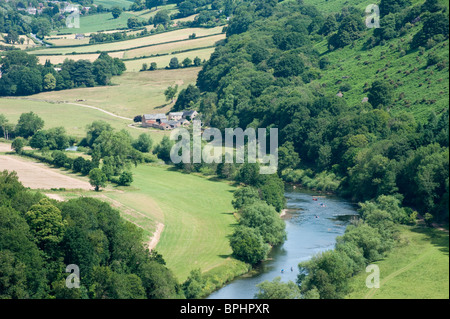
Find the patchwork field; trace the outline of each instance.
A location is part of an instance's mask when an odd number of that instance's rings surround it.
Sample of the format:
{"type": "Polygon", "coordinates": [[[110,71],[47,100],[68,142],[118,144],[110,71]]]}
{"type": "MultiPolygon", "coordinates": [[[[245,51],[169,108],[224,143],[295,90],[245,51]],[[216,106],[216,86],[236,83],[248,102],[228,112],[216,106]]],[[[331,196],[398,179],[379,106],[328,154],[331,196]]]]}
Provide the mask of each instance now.
{"type": "Polygon", "coordinates": [[[95,44],[87,46],[62,48],[45,48],[31,51],[28,53],[42,55],[61,54],[84,53],[89,53],[105,51],[105,52],[127,50],[144,46],[148,46],[172,41],[187,40],[191,34],[195,33],[197,37],[219,34],[222,32],[223,27],[218,27],[206,29],[204,28],[189,28],[176,30],[152,35],[145,37],[130,40],[108,43],[95,44]]]}
{"type": "Polygon", "coordinates": [[[225,34],[219,34],[211,36],[195,39],[179,42],[175,42],[162,44],[141,48],[126,51],[123,55],[124,59],[161,54],[170,53],[179,51],[197,49],[215,45],[217,41],[225,39],[225,34]]]}

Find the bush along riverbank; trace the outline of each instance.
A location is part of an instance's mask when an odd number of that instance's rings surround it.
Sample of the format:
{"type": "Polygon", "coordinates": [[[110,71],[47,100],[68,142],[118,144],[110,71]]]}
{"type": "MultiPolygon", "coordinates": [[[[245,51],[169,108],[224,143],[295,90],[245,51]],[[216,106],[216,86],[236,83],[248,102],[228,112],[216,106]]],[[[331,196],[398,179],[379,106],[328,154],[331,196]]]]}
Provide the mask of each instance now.
{"type": "Polygon", "coordinates": [[[299,264],[299,275],[297,281],[304,299],[337,299],[342,298],[350,292],[349,279],[364,270],[366,266],[385,257],[398,243],[399,235],[399,224],[415,224],[417,213],[411,209],[402,207],[399,196],[381,195],[375,199],[358,204],[360,217],[353,220],[346,230],[344,235],[337,238],[337,242],[334,250],[330,250],[317,255],[308,261],[299,264]]]}

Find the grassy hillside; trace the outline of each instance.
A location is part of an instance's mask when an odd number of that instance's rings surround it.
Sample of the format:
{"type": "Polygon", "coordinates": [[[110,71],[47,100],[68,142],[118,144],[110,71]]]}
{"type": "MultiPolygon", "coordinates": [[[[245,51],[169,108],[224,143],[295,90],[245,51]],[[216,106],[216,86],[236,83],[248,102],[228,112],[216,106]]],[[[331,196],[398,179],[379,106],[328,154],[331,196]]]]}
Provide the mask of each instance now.
{"type": "MultiPolygon", "coordinates": [[[[171,107],[165,100],[164,91],[168,86],[178,84],[180,90],[189,84],[194,83],[200,68],[195,68],[190,68],[171,70],[159,70],[135,73],[127,72],[120,76],[112,78],[113,86],[105,86],[89,88],[82,88],[60,91],[45,92],[30,96],[36,99],[54,101],[67,101],[74,102],[79,99],[84,99],[80,103],[98,107],[118,115],[130,118],[140,114],[165,112],[169,111],[171,107]]],[[[2,113],[2,108],[0,105],[0,113],[2,113]]],[[[143,62],[141,61],[139,67],[140,68],[143,62]]]]}
{"type": "Polygon", "coordinates": [[[363,272],[350,279],[350,285],[354,291],[345,297],[351,299],[427,299],[431,298],[436,299],[449,299],[449,234],[439,230],[420,227],[403,227],[401,231],[398,247],[394,248],[390,253],[388,257],[375,263],[380,269],[380,289],[368,289],[365,285],[365,281],[368,274],[363,272]]]}
{"type": "Polygon", "coordinates": [[[326,41],[321,42],[316,48],[321,52],[321,56],[329,58],[330,66],[321,79],[312,83],[311,85],[322,85],[329,92],[338,93],[344,85],[348,87],[348,91],[342,92],[349,105],[358,105],[367,94],[366,90],[371,83],[376,80],[385,80],[395,84],[395,106],[391,110],[392,115],[398,115],[399,112],[406,111],[413,114],[417,120],[422,122],[426,120],[431,110],[439,114],[448,107],[449,91],[449,78],[448,67],[439,68],[435,65],[427,66],[428,57],[434,54],[441,60],[448,61],[449,40],[445,41],[426,51],[415,50],[409,51],[405,43],[409,41],[417,31],[417,27],[400,39],[392,39],[383,46],[377,46],[367,51],[364,46],[373,31],[369,32],[366,36],[355,42],[353,46],[348,46],[339,50],[329,52],[326,45],[326,41]]]}

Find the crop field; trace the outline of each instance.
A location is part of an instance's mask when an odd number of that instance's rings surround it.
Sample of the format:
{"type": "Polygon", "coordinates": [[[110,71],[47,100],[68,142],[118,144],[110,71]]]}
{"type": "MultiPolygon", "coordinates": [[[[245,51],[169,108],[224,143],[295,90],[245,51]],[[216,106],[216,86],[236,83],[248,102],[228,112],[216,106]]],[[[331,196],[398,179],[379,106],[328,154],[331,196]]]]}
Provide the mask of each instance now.
{"type": "Polygon", "coordinates": [[[50,168],[45,164],[13,155],[1,155],[1,151],[11,151],[9,144],[0,143],[0,170],[16,171],[20,182],[26,187],[29,187],[33,189],[44,189],[48,190],[54,188],[89,190],[93,189],[87,180],[87,178],[82,179],[78,177],[71,176],[61,173],[59,170],[50,168]]]}
{"type": "Polygon", "coordinates": [[[195,33],[197,37],[218,34],[222,32],[223,27],[209,28],[211,29],[199,28],[189,28],[171,31],[135,39],[109,43],[95,44],[87,46],[62,48],[49,48],[31,51],[28,53],[41,55],[60,54],[83,53],[118,51],[126,50],[173,41],[188,40],[190,34],[195,33]]]}
{"type": "MultiPolygon", "coordinates": [[[[39,55],[38,58],[40,64],[44,64],[48,60],[53,64],[61,64],[65,61],[64,60],[68,59],[76,61],[81,60],[88,60],[92,62],[93,62],[97,59],[100,54],[101,53],[95,53],[91,54],[86,54],[64,55],[39,55]]],[[[111,56],[111,57],[116,58],[123,58],[123,52],[113,52],[107,54],[111,56]]]]}
{"type": "Polygon", "coordinates": [[[70,35],[53,36],[49,36],[44,39],[48,42],[49,42],[55,46],[73,46],[84,45],[89,44],[89,39],[90,38],[86,37],[83,39],[77,39],[75,38],[75,34],[68,34],[70,35]]]}
{"type": "Polygon", "coordinates": [[[219,34],[211,36],[179,42],[168,43],[151,46],[132,50],[126,51],[123,56],[124,59],[154,55],[159,54],[163,54],[170,53],[178,51],[196,49],[200,48],[204,48],[208,46],[213,46],[218,41],[225,39],[225,34],[219,34]]]}

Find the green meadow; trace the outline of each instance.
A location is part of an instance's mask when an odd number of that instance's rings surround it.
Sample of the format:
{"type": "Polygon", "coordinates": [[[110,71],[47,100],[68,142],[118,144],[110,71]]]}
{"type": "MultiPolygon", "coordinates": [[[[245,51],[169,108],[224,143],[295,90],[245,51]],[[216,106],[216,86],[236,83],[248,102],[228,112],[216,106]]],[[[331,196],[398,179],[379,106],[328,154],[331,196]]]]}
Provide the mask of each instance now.
{"type": "Polygon", "coordinates": [[[363,272],[350,279],[350,285],[353,291],[345,298],[350,299],[449,299],[449,233],[436,229],[432,229],[421,226],[413,227],[403,226],[401,229],[399,245],[393,249],[385,259],[375,262],[380,271],[380,288],[367,288],[365,284],[368,273],[363,272]]]}
{"type": "Polygon", "coordinates": [[[129,132],[132,137],[136,138],[143,133],[148,133],[152,138],[154,143],[158,143],[167,132],[138,128],[129,127],[128,125],[133,123],[132,121],[118,118],[97,110],[83,107],[75,105],[62,103],[60,104],[43,101],[37,101],[22,99],[12,99],[0,98],[0,114],[5,115],[9,122],[16,123],[22,113],[33,112],[40,116],[44,120],[46,129],[60,126],[64,127],[69,135],[79,138],[86,137],[86,127],[94,121],[102,120],[109,123],[114,129],[119,130],[124,129],[129,132]]]}
{"type": "Polygon", "coordinates": [[[127,28],[127,22],[128,18],[137,16],[133,14],[128,12],[124,12],[116,19],[114,19],[111,13],[107,11],[107,13],[94,14],[80,17],[80,28],[68,28],[66,27],[58,30],[57,33],[61,34],[84,33],[90,33],[102,31],[113,30],[127,28]]]}
{"type": "MultiPolygon", "coordinates": [[[[160,70],[141,72],[136,73],[130,72],[126,72],[120,76],[112,77],[112,85],[108,86],[101,86],[89,88],[78,88],[69,90],[44,92],[32,96],[30,98],[48,101],[67,101],[75,103],[78,100],[84,100],[79,103],[97,107],[117,115],[132,118],[137,115],[152,113],[165,113],[171,110],[172,105],[165,100],[164,92],[169,86],[178,84],[178,92],[182,89],[195,82],[197,75],[200,70],[199,66],[188,68],[169,70],[160,70]]],[[[83,112],[84,108],[78,108],[76,112],[83,112]]],[[[62,121],[61,125],[66,125],[62,121]]]]}
{"type": "Polygon", "coordinates": [[[168,266],[181,281],[185,280],[192,269],[199,268],[203,271],[211,270],[217,267],[223,267],[233,262],[230,257],[232,253],[227,236],[232,233],[233,226],[236,222],[231,204],[232,194],[235,188],[226,182],[212,180],[198,175],[180,173],[166,166],[140,165],[132,170],[134,178],[133,186],[125,192],[111,192],[105,193],[108,197],[146,215],[151,219],[164,224],[164,228],[158,244],[156,250],[164,256],[168,266]]]}
{"type": "Polygon", "coordinates": [[[133,3],[133,1],[127,0],[94,0],[94,4],[97,5],[101,5],[106,8],[118,7],[128,9],[133,3]]]}

